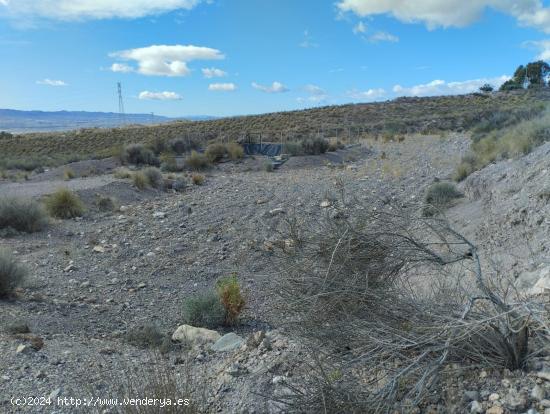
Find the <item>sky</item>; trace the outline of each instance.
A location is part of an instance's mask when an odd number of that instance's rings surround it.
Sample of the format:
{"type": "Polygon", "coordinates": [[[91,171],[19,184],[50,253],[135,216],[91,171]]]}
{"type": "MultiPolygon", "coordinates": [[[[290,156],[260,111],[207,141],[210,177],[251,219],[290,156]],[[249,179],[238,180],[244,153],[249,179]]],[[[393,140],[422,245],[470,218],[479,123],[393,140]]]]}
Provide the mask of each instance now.
{"type": "Polygon", "coordinates": [[[486,82],[498,86],[510,76],[518,65],[538,59],[550,61],[550,2],[538,0],[144,0],[0,0],[0,107],[25,110],[76,110],[118,112],[117,82],[121,82],[126,113],[150,113],[174,117],[194,115],[229,116],[290,110],[337,104],[382,101],[402,96],[424,96],[473,92],[486,82]]]}

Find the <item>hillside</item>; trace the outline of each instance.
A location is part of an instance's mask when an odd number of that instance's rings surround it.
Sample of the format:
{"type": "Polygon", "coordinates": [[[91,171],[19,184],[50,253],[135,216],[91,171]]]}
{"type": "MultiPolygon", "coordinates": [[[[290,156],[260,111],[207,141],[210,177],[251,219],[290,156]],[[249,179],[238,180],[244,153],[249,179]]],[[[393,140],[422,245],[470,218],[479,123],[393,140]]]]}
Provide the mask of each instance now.
{"type": "Polygon", "coordinates": [[[216,117],[204,116],[186,116],[175,118],[171,118],[163,116],[147,114],[125,114],[123,118],[118,113],[108,112],[66,111],[57,111],[53,112],[45,111],[25,111],[9,109],[0,109],[0,131],[17,134],[39,132],[66,131],[74,130],[84,128],[109,128],[120,127],[126,124],[140,124],[144,125],[165,123],[177,120],[190,120],[190,121],[213,119],[216,117]]]}
{"type": "Polygon", "coordinates": [[[220,139],[237,140],[247,136],[257,139],[261,134],[263,141],[274,141],[299,139],[315,134],[321,134],[327,137],[337,137],[352,141],[368,134],[443,131],[467,129],[499,112],[510,113],[537,111],[542,108],[541,103],[550,100],[550,91],[517,91],[508,93],[481,94],[419,98],[400,98],[389,102],[322,107],[313,109],[203,121],[185,122],[179,121],[150,126],[133,126],[109,129],[84,129],[60,133],[37,133],[3,138],[0,142],[0,151],[8,157],[19,157],[48,156],[52,162],[56,159],[76,159],[111,156],[124,144],[138,142],[150,143],[155,140],[165,141],[178,137],[199,138],[204,141],[220,139]]]}

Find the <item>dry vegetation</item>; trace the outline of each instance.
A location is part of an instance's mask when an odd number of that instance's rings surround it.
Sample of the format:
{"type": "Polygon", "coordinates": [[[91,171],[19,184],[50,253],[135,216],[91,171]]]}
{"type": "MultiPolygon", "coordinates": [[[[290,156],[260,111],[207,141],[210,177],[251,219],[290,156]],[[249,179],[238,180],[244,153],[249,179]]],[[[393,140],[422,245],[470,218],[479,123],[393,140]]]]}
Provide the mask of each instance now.
{"type": "Polygon", "coordinates": [[[519,111],[540,111],[540,102],[549,96],[547,91],[518,91],[490,95],[473,95],[427,98],[402,98],[389,102],[325,107],[306,110],[251,116],[236,117],[210,121],[180,122],[157,126],[136,126],[114,129],[90,129],[61,133],[46,133],[10,136],[0,139],[0,153],[6,155],[0,163],[0,168],[33,170],[39,166],[57,164],[89,158],[101,158],[120,154],[124,146],[135,143],[144,144],[151,153],[145,154],[138,148],[139,155],[146,157],[139,160],[127,160],[158,165],[152,154],[161,152],[169,146],[177,153],[187,152],[212,141],[220,140],[233,141],[262,134],[264,141],[301,140],[319,133],[329,138],[353,139],[366,135],[386,133],[390,135],[421,131],[428,132],[467,129],[491,118],[498,112],[502,117],[509,118],[519,111]]]}

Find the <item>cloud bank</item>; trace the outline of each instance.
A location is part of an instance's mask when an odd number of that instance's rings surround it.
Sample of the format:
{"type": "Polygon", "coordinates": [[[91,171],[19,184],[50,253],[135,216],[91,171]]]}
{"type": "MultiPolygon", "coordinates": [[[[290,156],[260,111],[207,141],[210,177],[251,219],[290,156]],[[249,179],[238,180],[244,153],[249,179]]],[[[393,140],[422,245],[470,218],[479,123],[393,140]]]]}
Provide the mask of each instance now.
{"type": "Polygon", "coordinates": [[[111,70],[121,72],[135,71],[141,74],[151,76],[165,76],[169,77],[186,76],[192,72],[187,66],[188,62],[196,60],[219,60],[225,57],[219,50],[206,47],[201,47],[190,45],[153,45],[146,47],[126,50],[110,53],[110,57],[126,61],[134,61],[137,65],[137,69],[123,63],[116,63],[111,66],[111,70]]]}
{"type": "Polygon", "coordinates": [[[65,82],[61,80],[53,80],[46,78],[47,79],[40,80],[36,82],[37,84],[42,85],[52,86],[57,87],[63,86],[67,86],[69,85],[65,82]]]}
{"type": "Polygon", "coordinates": [[[258,84],[255,82],[252,83],[252,87],[258,90],[268,93],[281,93],[289,91],[289,89],[283,84],[279,82],[275,81],[270,86],[266,86],[258,84]]]}
{"type": "Polygon", "coordinates": [[[139,95],[139,100],[155,100],[168,101],[181,100],[182,96],[174,92],[165,91],[163,92],[158,92],[142,91],[139,95]]]}
{"type": "Polygon", "coordinates": [[[236,89],[236,85],[233,83],[214,83],[209,85],[208,89],[211,91],[224,91],[224,92],[237,90],[236,89]]]}

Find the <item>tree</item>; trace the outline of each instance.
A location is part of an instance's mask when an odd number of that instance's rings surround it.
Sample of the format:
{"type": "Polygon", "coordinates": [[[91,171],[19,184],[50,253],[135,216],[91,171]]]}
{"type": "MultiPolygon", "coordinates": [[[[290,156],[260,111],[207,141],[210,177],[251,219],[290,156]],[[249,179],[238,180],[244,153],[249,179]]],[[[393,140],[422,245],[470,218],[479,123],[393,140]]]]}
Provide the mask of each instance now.
{"type": "Polygon", "coordinates": [[[488,93],[493,91],[494,89],[495,88],[491,85],[487,83],[485,84],[478,89],[482,92],[488,93]]]}
{"type": "Polygon", "coordinates": [[[542,87],[547,86],[547,78],[550,73],[550,65],[540,59],[539,61],[530,63],[526,66],[525,71],[525,75],[527,79],[529,88],[538,87],[542,87]]]}

